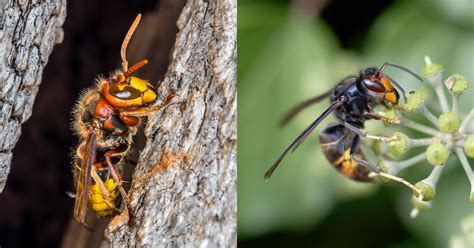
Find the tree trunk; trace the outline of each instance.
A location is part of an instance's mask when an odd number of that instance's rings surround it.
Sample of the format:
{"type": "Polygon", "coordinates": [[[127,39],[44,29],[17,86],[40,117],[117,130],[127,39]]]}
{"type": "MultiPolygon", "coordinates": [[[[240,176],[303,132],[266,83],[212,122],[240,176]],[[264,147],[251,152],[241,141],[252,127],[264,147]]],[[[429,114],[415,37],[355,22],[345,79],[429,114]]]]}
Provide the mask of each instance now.
{"type": "Polygon", "coordinates": [[[0,8],[0,126],[0,193],[3,191],[9,171],[12,158],[12,151],[21,134],[21,125],[31,116],[33,104],[41,81],[43,70],[47,63],[54,45],[62,42],[63,34],[62,26],[66,16],[66,0],[34,1],[2,0],[0,8]]]}
{"type": "Polygon", "coordinates": [[[237,5],[235,0],[209,1],[189,0],[183,10],[177,22],[179,30],[168,71],[162,84],[158,89],[161,99],[165,99],[170,94],[176,95],[164,109],[150,115],[145,132],[148,139],[139,159],[129,193],[134,216],[130,224],[118,224],[119,218],[113,219],[105,233],[113,247],[223,247],[236,246],[236,158],[236,119],[237,109],[236,86],[236,60],[237,56],[236,29],[237,5]]]}

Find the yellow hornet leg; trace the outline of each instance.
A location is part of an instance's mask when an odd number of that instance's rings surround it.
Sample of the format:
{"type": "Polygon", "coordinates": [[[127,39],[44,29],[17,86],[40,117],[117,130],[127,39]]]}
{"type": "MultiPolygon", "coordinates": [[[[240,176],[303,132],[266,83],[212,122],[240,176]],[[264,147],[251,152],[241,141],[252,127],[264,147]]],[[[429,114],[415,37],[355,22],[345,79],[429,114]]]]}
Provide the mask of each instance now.
{"type": "Polygon", "coordinates": [[[389,118],[385,116],[383,116],[373,112],[365,112],[365,115],[368,116],[372,117],[372,118],[377,120],[381,120],[390,124],[394,124],[399,125],[401,123],[399,119],[393,118],[389,118]]]}
{"type": "Polygon", "coordinates": [[[163,107],[163,105],[161,104],[153,107],[145,107],[132,110],[122,110],[120,111],[120,115],[125,116],[142,117],[146,116],[150,113],[156,111],[157,111],[163,107]]]}
{"type": "Polygon", "coordinates": [[[125,205],[124,210],[121,214],[113,218],[110,222],[108,226],[108,230],[112,230],[127,223],[130,223],[132,218],[131,217],[132,215],[129,210],[130,206],[130,202],[129,198],[122,185],[122,181],[120,176],[117,172],[110,159],[110,155],[105,155],[106,163],[112,176],[118,187],[125,205]]]}
{"type": "Polygon", "coordinates": [[[122,198],[124,201],[126,205],[126,208],[128,208],[130,201],[126,192],[122,185],[122,180],[116,169],[113,165],[110,159],[110,156],[105,155],[106,163],[108,165],[110,173],[111,173],[112,177],[119,188],[120,193],[121,191],[122,198]]]}
{"type": "Polygon", "coordinates": [[[169,103],[174,96],[174,95],[172,92],[167,98],[167,99],[158,105],[150,107],[145,107],[139,108],[132,110],[122,110],[120,111],[120,115],[124,116],[143,117],[148,115],[149,113],[160,110],[163,107],[169,103]]]}
{"type": "Polygon", "coordinates": [[[353,142],[352,142],[350,155],[352,160],[356,161],[357,163],[365,166],[378,175],[401,183],[408,187],[413,191],[417,193],[418,193],[419,197],[423,197],[422,195],[422,191],[417,187],[402,178],[395,176],[389,174],[384,172],[378,167],[370,163],[369,162],[359,158],[354,154],[355,148],[357,148],[359,144],[360,140],[360,136],[356,135],[354,138],[353,142]]]}
{"type": "Polygon", "coordinates": [[[400,138],[398,136],[394,135],[388,137],[372,135],[366,135],[365,138],[373,139],[376,140],[385,142],[389,143],[390,142],[396,141],[400,138]]]}
{"type": "Polygon", "coordinates": [[[418,194],[419,197],[423,198],[422,192],[419,188],[407,181],[402,178],[395,176],[389,174],[384,172],[379,172],[377,174],[388,179],[389,179],[402,183],[411,189],[418,194]]]}

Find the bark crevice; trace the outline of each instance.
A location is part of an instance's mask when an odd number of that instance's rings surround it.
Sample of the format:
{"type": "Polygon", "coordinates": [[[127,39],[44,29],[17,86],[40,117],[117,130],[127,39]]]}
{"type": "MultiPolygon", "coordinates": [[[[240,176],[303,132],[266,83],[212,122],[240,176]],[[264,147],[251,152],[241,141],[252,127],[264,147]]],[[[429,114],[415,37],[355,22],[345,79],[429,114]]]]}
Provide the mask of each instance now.
{"type": "Polygon", "coordinates": [[[0,130],[0,194],[4,189],[9,172],[12,158],[12,151],[21,134],[21,125],[31,116],[33,105],[41,80],[43,70],[55,44],[61,43],[63,38],[63,31],[62,27],[66,16],[66,0],[57,0],[31,3],[31,1],[3,0],[0,12],[0,130]]]}

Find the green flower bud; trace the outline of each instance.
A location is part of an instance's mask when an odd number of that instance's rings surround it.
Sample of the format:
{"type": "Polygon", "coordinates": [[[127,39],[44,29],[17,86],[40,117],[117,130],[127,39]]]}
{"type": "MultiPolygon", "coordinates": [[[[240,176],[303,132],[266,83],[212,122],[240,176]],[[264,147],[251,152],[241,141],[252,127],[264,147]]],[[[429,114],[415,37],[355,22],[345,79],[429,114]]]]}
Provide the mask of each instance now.
{"type": "MultiPolygon", "coordinates": [[[[392,120],[395,120],[397,117],[397,113],[396,108],[389,108],[391,109],[387,109],[384,111],[378,112],[379,114],[392,120]]],[[[390,126],[394,123],[388,122],[385,120],[383,120],[384,125],[386,126],[390,126]]]]}
{"type": "Polygon", "coordinates": [[[444,144],[440,143],[436,143],[429,146],[428,145],[427,152],[427,159],[429,163],[436,166],[443,165],[445,164],[449,156],[449,154],[448,150],[444,144]]]}
{"type": "Polygon", "coordinates": [[[468,88],[468,83],[464,76],[458,74],[454,74],[450,76],[445,82],[446,87],[453,93],[456,94],[461,94],[465,92],[468,88]]]}
{"type": "Polygon", "coordinates": [[[406,111],[411,112],[415,112],[419,110],[423,105],[425,98],[423,93],[419,91],[411,91],[406,95],[407,99],[406,103],[404,103],[402,104],[402,108],[406,111]]]}
{"type": "Polygon", "coordinates": [[[469,134],[471,135],[468,135],[466,140],[464,144],[464,150],[467,156],[471,158],[474,158],[474,134],[469,134]]]}
{"type": "Polygon", "coordinates": [[[398,132],[393,135],[397,137],[397,140],[389,142],[388,145],[389,151],[394,155],[398,157],[403,156],[401,155],[405,154],[409,147],[409,138],[404,134],[400,132],[398,132]]]}
{"type": "Polygon", "coordinates": [[[422,76],[426,77],[426,78],[437,75],[437,74],[441,73],[444,69],[442,65],[440,64],[434,63],[430,63],[432,64],[427,64],[422,68],[421,72],[422,76]]]}
{"type": "MultiPolygon", "coordinates": [[[[422,181],[419,182],[414,185],[419,188],[422,192],[423,197],[422,200],[424,201],[428,201],[433,200],[436,195],[436,189],[434,186],[422,181]]],[[[415,191],[415,196],[419,197],[418,196],[418,195],[415,191]]]]}
{"type": "Polygon", "coordinates": [[[429,57],[425,55],[425,61],[426,65],[422,68],[421,73],[432,85],[439,85],[439,84],[442,80],[442,73],[444,69],[442,65],[440,64],[432,63],[429,57]]]}
{"type": "Polygon", "coordinates": [[[474,192],[471,192],[470,197],[470,202],[474,203],[474,192]]]}
{"type": "Polygon", "coordinates": [[[442,113],[438,120],[440,130],[446,133],[453,133],[457,132],[460,126],[460,118],[455,114],[451,112],[442,113]]]}

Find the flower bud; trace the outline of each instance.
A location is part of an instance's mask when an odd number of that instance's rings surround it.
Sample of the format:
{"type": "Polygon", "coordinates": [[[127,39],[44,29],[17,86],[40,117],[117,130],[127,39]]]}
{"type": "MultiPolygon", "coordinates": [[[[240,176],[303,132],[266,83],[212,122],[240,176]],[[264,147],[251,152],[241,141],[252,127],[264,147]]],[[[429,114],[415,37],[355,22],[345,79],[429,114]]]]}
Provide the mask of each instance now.
{"type": "Polygon", "coordinates": [[[435,76],[437,74],[443,71],[444,69],[442,65],[440,64],[434,63],[430,63],[432,64],[426,64],[422,69],[421,74],[425,77],[435,76]]]}
{"type": "Polygon", "coordinates": [[[446,133],[453,133],[457,132],[460,126],[460,118],[455,114],[451,112],[444,112],[446,113],[441,114],[438,120],[438,125],[439,123],[440,130],[446,133]]]}
{"type": "Polygon", "coordinates": [[[409,147],[409,138],[404,134],[400,132],[398,132],[393,135],[397,137],[397,139],[393,141],[390,141],[388,144],[389,151],[394,155],[398,157],[403,156],[401,155],[405,154],[409,147]]]}
{"type": "Polygon", "coordinates": [[[468,88],[468,83],[464,76],[457,74],[453,74],[444,82],[447,88],[454,94],[461,94],[465,92],[468,88]]]}
{"type": "Polygon", "coordinates": [[[425,61],[426,65],[422,68],[421,72],[422,76],[426,78],[428,82],[429,82],[433,85],[439,85],[439,84],[442,80],[442,73],[444,69],[442,65],[440,64],[432,63],[429,57],[425,55],[425,61]]]}
{"type": "MultiPolygon", "coordinates": [[[[423,198],[421,199],[424,201],[428,201],[433,200],[436,195],[436,189],[434,186],[422,181],[419,182],[414,185],[421,190],[423,198]]],[[[415,196],[418,197],[418,195],[415,191],[415,196]]]]}
{"type": "Polygon", "coordinates": [[[411,112],[415,112],[419,110],[423,106],[424,100],[424,95],[422,92],[418,91],[411,91],[405,96],[407,97],[407,101],[406,102],[402,104],[402,108],[406,111],[411,112]]]}
{"type": "Polygon", "coordinates": [[[469,134],[471,135],[468,135],[466,140],[464,144],[464,150],[467,156],[471,158],[474,158],[474,134],[469,134]]]}
{"type": "MultiPolygon", "coordinates": [[[[386,117],[391,120],[396,120],[397,116],[397,113],[396,108],[391,108],[389,109],[384,110],[386,111],[381,111],[377,113],[380,114],[380,115],[386,117]]],[[[385,120],[382,120],[385,126],[390,126],[394,123],[393,122],[389,122],[385,120]]]]}
{"type": "Polygon", "coordinates": [[[427,152],[427,159],[429,163],[436,166],[443,165],[445,164],[449,156],[449,154],[448,150],[444,144],[440,143],[436,143],[429,146],[428,145],[427,152]]]}

